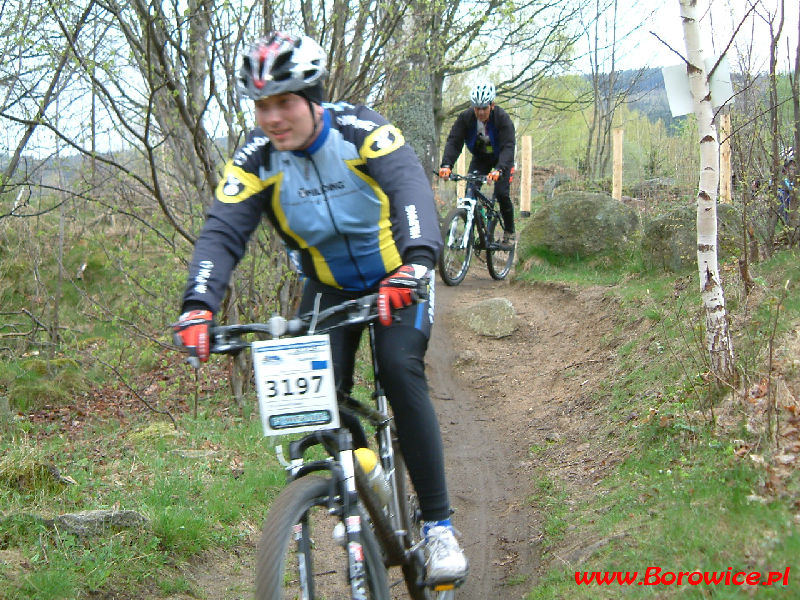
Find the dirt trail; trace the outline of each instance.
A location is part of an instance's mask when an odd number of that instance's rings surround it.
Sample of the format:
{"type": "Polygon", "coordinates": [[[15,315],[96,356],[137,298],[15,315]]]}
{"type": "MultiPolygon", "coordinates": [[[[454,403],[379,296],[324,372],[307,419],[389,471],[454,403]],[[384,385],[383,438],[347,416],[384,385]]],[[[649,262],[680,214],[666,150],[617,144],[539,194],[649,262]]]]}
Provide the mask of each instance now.
{"type": "Polygon", "coordinates": [[[461,286],[452,287],[436,282],[437,324],[428,354],[428,374],[432,395],[440,417],[445,446],[451,502],[455,508],[454,523],[461,533],[472,566],[468,582],[459,591],[458,600],[521,599],[531,590],[539,560],[542,518],[528,500],[535,491],[537,476],[547,474],[577,488],[596,479],[614,462],[613,451],[600,450],[582,417],[592,410],[594,389],[606,378],[611,356],[607,339],[612,327],[611,310],[599,289],[577,294],[565,287],[544,285],[527,286],[491,280],[482,263],[476,263],[461,286]],[[519,319],[518,331],[502,340],[479,337],[458,321],[456,310],[494,296],[510,299],[519,319]]]}

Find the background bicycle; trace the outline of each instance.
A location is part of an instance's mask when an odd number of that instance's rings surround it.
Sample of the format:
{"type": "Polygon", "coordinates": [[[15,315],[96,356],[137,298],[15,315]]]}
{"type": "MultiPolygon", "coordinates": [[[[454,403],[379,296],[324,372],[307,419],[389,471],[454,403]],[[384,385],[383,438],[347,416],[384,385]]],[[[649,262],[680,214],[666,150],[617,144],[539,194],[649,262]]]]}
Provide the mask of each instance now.
{"type": "Polygon", "coordinates": [[[283,436],[298,433],[288,444],[288,461],[284,458],[283,446],[277,446],[279,459],[286,465],[288,484],[276,497],[265,520],[257,557],[256,598],[273,600],[298,599],[344,599],[387,600],[391,599],[388,567],[399,567],[412,600],[454,600],[457,582],[432,588],[425,582],[425,561],[420,538],[420,520],[416,502],[397,443],[389,407],[379,383],[377,362],[372,352],[374,406],[346,395],[331,399],[321,397],[332,383],[332,374],[324,369],[327,336],[320,335],[334,328],[359,323],[368,323],[370,347],[374,351],[373,322],[377,317],[375,293],[291,320],[275,317],[266,323],[212,327],[212,353],[235,353],[252,347],[264,434],[283,436]],[[351,431],[337,425],[336,410],[358,415],[374,435],[376,453],[353,450],[351,431]],[[292,338],[250,342],[242,336],[253,334],[292,338]],[[378,470],[369,461],[380,461],[378,470]]]}
{"type": "Polygon", "coordinates": [[[476,174],[461,175],[453,173],[448,179],[452,181],[467,181],[467,189],[464,197],[458,199],[457,206],[449,212],[443,220],[442,231],[444,246],[438,262],[438,270],[443,281],[448,285],[459,285],[466,275],[474,252],[485,251],[488,271],[494,279],[501,280],[507,276],[513,264],[516,243],[503,243],[504,231],[502,217],[498,209],[494,195],[490,200],[479,189],[481,184],[485,183],[485,176],[476,174]]]}

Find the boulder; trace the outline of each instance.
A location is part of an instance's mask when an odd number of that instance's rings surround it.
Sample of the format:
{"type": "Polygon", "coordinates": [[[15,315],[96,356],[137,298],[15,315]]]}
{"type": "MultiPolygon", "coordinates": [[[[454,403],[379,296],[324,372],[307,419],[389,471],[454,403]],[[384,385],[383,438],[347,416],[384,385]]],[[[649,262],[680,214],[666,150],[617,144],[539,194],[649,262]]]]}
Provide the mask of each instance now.
{"type": "Polygon", "coordinates": [[[520,233],[518,247],[521,261],[535,254],[583,258],[595,255],[621,252],[628,245],[639,230],[639,216],[635,210],[611,198],[608,194],[576,191],[565,191],[558,194],[533,214],[520,233]]]}
{"type": "MultiPolygon", "coordinates": [[[[644,264],[649,268],[654,268],[677,272],[696,264],[697,252],[696,208],[694,204],[679,206],[669,212],[649,220],[644,224],[641,242],[641,251],[644,264]]],[[[718,259],[722,260],[729,257],[738,255],[742,242],[742,228],[740,211],[730,204],[720,204],[717,208],[718,232],[718,259]]]]}
{"type": "Polygon", "coordinates": [[[473,304],[458,311],[458,318],[479,335],[487,337],[498,338],[506,337],[512,334],[518,327],[517,318],[512,304],[507,298],[496,297],[473,304]]]}

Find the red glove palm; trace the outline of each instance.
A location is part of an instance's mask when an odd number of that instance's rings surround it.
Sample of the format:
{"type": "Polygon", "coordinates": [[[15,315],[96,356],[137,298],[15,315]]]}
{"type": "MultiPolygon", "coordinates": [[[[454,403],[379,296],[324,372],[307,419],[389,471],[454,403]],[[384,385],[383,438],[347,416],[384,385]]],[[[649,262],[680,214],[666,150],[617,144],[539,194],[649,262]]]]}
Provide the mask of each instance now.
{"type": "Polygon", "coordinates": [[[494,169],[487,174],[487,181],[490,182],[495,182],[499,179],[501,174],[499,170],[495,169],[494,169]]]}
{"type": "Polygon", "coordinates": [[[205,310],[192,310],[184,313],[179,317],[179,321],[172,326],[175,332],[176,343],[181,343],[189,352],[190,356],[197,357],[201,362],[206,362],[209,357],[209,326],[213,318],[211,311],[205,310]]]}
{"type": "Polygon", "coordinates": [[[427,274],[428,268],[422,265],[409,264],[401,267],[396,271],[382,280],[379,287],[378,306],[379,322],[386,327],[392,323],[391,309],[399,309],[410,305],[418,300],[422,283],[421,279],[427,274]]]}
{"type": "Polygon", "coordinates": [[[450,167],[448,167],[442,166],[444,167],[440,167],[439,172],[438,174],[440,178],[449,179],[450,176],[452,171],[450,167]]]}

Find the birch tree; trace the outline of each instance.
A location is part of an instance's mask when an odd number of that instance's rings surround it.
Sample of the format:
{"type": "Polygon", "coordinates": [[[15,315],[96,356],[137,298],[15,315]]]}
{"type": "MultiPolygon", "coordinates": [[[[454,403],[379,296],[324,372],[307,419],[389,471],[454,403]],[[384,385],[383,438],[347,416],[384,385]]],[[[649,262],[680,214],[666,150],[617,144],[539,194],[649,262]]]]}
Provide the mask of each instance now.
{"type": "Polygon", "coordinates": [[[736,378],[733,347],[727,322],[724,295],[718,266],[717,245],[717,216],[716,203],[719,180],[719,144],[710,95],[709,80],[704,64],[697,4],[697,0],[679,0],[687,57],[687,71],[698,127],[700,150],[700,168],[699,187],[696,199],[697,207],[697,256],[702,299],[706,317],[706,341],[712,372],[721,381],[732,383],[736,378]]]}

